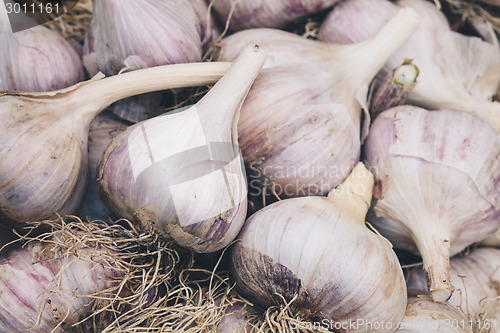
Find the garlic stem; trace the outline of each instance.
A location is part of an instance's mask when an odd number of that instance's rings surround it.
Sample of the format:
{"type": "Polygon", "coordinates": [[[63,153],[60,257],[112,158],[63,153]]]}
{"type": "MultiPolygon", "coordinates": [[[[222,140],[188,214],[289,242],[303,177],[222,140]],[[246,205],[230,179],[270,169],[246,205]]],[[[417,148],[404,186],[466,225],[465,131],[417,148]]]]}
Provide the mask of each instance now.
{"type": "Polygon", "coordinates": [[[224,76],[219,80],[221,84],[215,85],[197,104],[200,119],[202,123],[211,123],[210,132],[205,134],[209,142],[211,136],[219,137],[219,134],[231,128],[233,136],[232,138],[233,142],[237,142],[237,125],[242,104],[260,70],[267,56],[264,52],[259,51],[259,46],[252,44],[248,47],[248,52],[242,52],[240,57],[235,60],[234,66],[242,68],[231,75],[224,76]],[[214,106],[217,106],[218,112],[213,112],[214,106]],[[237,66],[245,62],[247,66],[237,66]],[[223,113],[220,109],[225,109],[223,113]],[[229,117],[232,113],[234,117],[229,117]]]}
{"type": "MultiPolygon", "coordinates": [[[[436,229],[435,232],[429,231],[424,233],[422,237],[416,237],[416,243],[422,257],[426,274],[429,292],[433,301],[436,302],[443,303],[450,298],[454,290],[454,288],[451,282],[449,268],[450,246],[449,237],[443,237],[442,234],[446,232],[438,232],[436,229]],[[431,265],[427,266],[429,262],[431,265]]],[[[430,225],[426,224],[437,229],[443,223],[435,223],[430,225]]]]}
{"type": "Polygon", "coordinates": [[[346,210],[350,211],[357,221],[364,223],[366,215],[370,206],[373,192],[374,178],[373,174],[366,168],[362,162],[359,162],[354,168],[349,176],[339,185],[328,194],[328,199],[336,203],[342,207],[346,207],[346,210]]]}
{"type": "Polygon", "coordinates": [[[83,103],[87,103],[87,110],[94,116],[113,103],[124,98],[149,92],[169,89],[211,84],[215,82],[223,76],[232,65],[228,62],[213,62],[211,63],[201,63],[179,64],[160,66],[144,69],[117,75],[94,81],[80,87],[78,97],[81,98],[83,103]]]}
{"type": "Polygon", "coordinates": [[[394,69],[382,82],[376,91],[371,102],[370,113],[373,119],[378,114],[392,107],[404,104],[409,94],[416,84],[419,71],[418,67],[413,64],[411,60],[406,60],[403,64],[394,69]]]}
{"type": "Polygon", "coordinates": [[[354,56],[360,59],[353,59],[355,64],[364,68],[365,77],[373,78],[384,65],[391,56],[395,52],[403,45],[410,35],[416,30],[420,23],[419,17],[413,8],[406,7],[402,9],[393,17],[373,36],[357,44],[352,44],[363,52],[356,52],[354,56]]]}

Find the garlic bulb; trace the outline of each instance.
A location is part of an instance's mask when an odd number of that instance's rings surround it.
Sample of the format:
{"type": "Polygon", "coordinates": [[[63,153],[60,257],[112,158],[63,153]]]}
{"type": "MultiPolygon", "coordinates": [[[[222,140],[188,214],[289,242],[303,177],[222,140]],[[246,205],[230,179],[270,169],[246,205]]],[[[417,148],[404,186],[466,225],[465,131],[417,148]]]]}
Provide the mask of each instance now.
{"type": "Polygon", "coordinates": [[[132,218],[138,214],[152,220],[157,231],[174,239],[180,246],[199,252],[214,252],[226,246],[236,237],[245,219],[247,204],[246,197],[247,193],[245,176],[237,140],[238,136],[236,127],[242,102],[265,61],[265,53],[252,43],[238,57],[226,75],[194,106],[179,113],[156,117],[133,125],[114,139],[101,158],[98,167],[98,192],[108,207],[118,215],[132,218]]]}
{"type": "Polygon", "coordinates": [[[319,35],[321,40],[337,43],[359,42],[371,36],[389,19],[396,13],[401,6],[411,6],[421,14],[423,24],[391,58],[385,65],[379,77],[390,71],[408,58],[413,60],[420,70],[419,83],[408,96],[408,103],[429,109],[456,109],[472,112],[484,118],[496,129],[500,132],[500,104],[490,101],[497,91],[500,81],[500,50],[497,45],[491,44],[476,37],[465,36],[452,31],[442,13],[431,3],[419,0],[408,0],[392,3],[387,0],[354,0],[345,2],[335,7],[322,24],[319,35]],[[352,23],[362,21],[366,23],[362,25],[352,23]]]}
{"type": "Polygon", "coordinates": [[[78,255],[64,255],[58,252],[53,252],[50,244],[30,243],[29,247],[18,249],[0,257],[0,331],[14,333],[27,331],[36,333],[59,332],[68,332],[76,329],[72,326],[92,313],[94,304],[107,297],[113,297],[112,290],[116,290],[124,273],[112,263],[105,260],[106,254],[99,255],[95,249],[78,248],[78,255]]]}
{"type": "Polygon", "coordinates": [[[90,220],[98,220],[107,221],[112,213],[109,210],[99,198],[96,185],[98,160],[114,137],[125,130],[129,125],[108,111],[100,114],[91,122],[88,137],[88,156],[89,174],[87,187],[83,201],[77,212],[78,216],[84,217],[90,220]]]}
{"type": "MultiPolygon", "coordinates": [[[[477,329],[490,327],[492,332],[497,332],[500,328],[500,317],[499,313],[500,307],[500,291],[499,287],[500,277],[500,250],[491,248],[479,248],[473,250],[468,256],[457,256],[450,259],[450,273],[452,282],[456,289],[449,301],[450,304],[467,315],[469,319],[469,325],[477,329]]],[[[426,284],[426,277],[419,268],[415,268],[410,271],[408,282],[408,288],[425,288],[426,284]]]]}
{"type": "Polygon", "coordinates": [[[480,244],[485,246],[494,247],[500,247],[500,229],[495,232],[495,233],[481,241],[480,244]]]}
{"type": "MultiPolygon", "coordinates": [[[[134,1],[108,0],[96,0],[94,6],[92,20],[85,39],[83,62],[91,77],[101,71],[106,75],[116,75],[123,69],[132,70],[170,64],[198,62],[202,60],[202,46],[215,34],[211,18],[208,14],[208,8],[203,0],[142,0],[134,1]]],[[[113,107],[113,111],[122,118],[132,122],[136,122],[146,119],[151,109],[163,109],[163,100],[160,93],[138,96],[128,100],[118,102],[113,107]]]]}
{"type": "MultiPolygon", "coordinates": [[[[255,40],[269,55],[263,70],[257,79],[243,105],[238,128],[240,135],[239,143],[245,160],[255,177],[250,183],[252,193],[267,186],[282,198],[313,195],[325,195],[345,178],[359,159],[361,140],[360,132],[362,109],[367,110],[366,103],[368,84],[389,57],[418,26],[418,18],[412,10],[403,9],[371,39],[363,43],[354,45],[336,45],[305,39],[297,35],[274,29],[253,29],[235,33],[221,42],[223,60],[231,60],[247,41],[255,40]]],[[[370,116],[365,114],[364,132],[366,132],[370,116]]]]}
{"type": "Polygon", "coordinates": [[[5,223],[6,218],[18,226],[27,221],[38,221],[49,217],[56,212],[62,214],[73,213],[81,202],[88,173],[87,140],[90,122],[98,113],[115,101],[132,95],[157,90],[196,85],[205,85],[215,82],[226,72],[231,64],[225,63],[200,63],[173,65],[146,69],[102,79],[96,79],[61,90],[45,93],[0,93],[0,115],[1,119],[0,154],[0,220],[5,223]]]}
{"type": "Polygon", "coordinates": [[[482,240],[500,227],[500,195],[498,185],[500,181],[500,138],[488,124],[478,117],[466,112],[445,110],[431,112],[412,106],[399,106],[379,114],[373,123],[364,147],[365,162],[368,168],[374,172],[377,184],[373,209],[376,216],[369,217],[369,221],[374,223],[379,231],[391,241],[395,247],[411,250],[421,255],[427,276],[430,293],[434,301],[443,302],[449,298],[453,290],[449,275],[449,256],[459,252],[472,243],[482,240]]]}
{"type": "Polygon", "coordinates": [[[314,320],[328,320],[332,326],[328,328],[344,332],[372,332],[373,325],[379,325],[379,332],[396,332],[398,322],[403,318],[406,306],[406,289],[402,270],[389,242],[366,227],[364,221],[372,196],[373,176],[360,162],[345,181],[325,197],[310,197],[286,199],[267,206],[250,217],[246,222],[239,236],[241,240],[233,246],[231,260],[231,273],[241,294],[265,308],[273,305],[279,298],[276,293],[282,295],[288,302],[298,295],[291,307],[314,320]],[[349,322],[356,322],[355,326],[349,326],[349,322]]]}
{"type": "Polygon", "coordinates": [[[472,333],[472,323],[465,314],[447,303],[439,303],[433,302],[429,295],[422,291],[416,290],[409,290],[408,304],[405,316],[400,326],[399,332],[426,333],[432,332],[443,333],[472,333]]]}
{"type": "Polygon", "coordinates": [[[5,7],[0,1],[0,90],[33,91],[41,92],[61,89],[77,83],[84,80],[84,71],[80,57],[68,42],[56,33],[45,27],[39,26],[13,34],[10,26],[5,7]]]}
{"type": "Polygon", "coordinates": [[[214,0],[213,7],[220,21],[224,23],[229,20],[229,26],[232,31],[238,31],[250,28],[282,28],[287,24],[292,22],[298,18],[316,13],[328,8],[341,1],[339,0],[301,0],[297,1],[285,0],[276,1],[234,0],[214,0]]]}

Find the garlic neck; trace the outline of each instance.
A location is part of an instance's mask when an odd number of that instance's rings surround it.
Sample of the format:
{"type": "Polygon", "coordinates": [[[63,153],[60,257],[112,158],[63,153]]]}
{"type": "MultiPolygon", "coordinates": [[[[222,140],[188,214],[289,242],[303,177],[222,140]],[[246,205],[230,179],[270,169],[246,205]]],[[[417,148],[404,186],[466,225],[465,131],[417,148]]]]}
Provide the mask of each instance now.
{"type": "Polygon", "coordinates": [[[374,181],[374,177],[372,173],[366,169],[363,163],[359,162],[354,168],[349,176],[339,185],[328,194],[328,199],[344,209],[358,221],[364,223],[366,215],[370,206],[372,197],[374,181]]]}
{"type": "Polygon", "coordinates": [[[351,63],[355,70],[360,73],[360,78],[364,82],[369,82],[385,64],[389,59],[406,41],[416,30],[420,23],[420,19],[416,12],[410,8],[406,7],[402,9],[393,17],[374,35],[370,38],[359,43],[353,44],[352,59],[351,63]]]}

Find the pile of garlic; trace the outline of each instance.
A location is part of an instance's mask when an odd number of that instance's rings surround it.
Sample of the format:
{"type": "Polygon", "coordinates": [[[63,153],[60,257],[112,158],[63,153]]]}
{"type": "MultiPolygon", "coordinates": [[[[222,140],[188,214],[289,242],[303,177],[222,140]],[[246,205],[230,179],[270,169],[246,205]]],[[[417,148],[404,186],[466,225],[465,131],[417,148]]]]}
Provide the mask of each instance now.
{"type": "Polygon", "coordinates": [[[138,1],[94,0],[92,19],[82,44],[65,39],[43,26],[13,33],[12,24],[25,17],[13,15],[9,0],[0,3],[0,116],[0,239],[11,228],[32,245],[27,249],[0,248],[0,332],[63,332],[78,329],[91,332],[187,330],[195,332],[325,332],[500,332],[500,251],[490,236],[500,231],[500,102],[494,100],[500,90],[500,45],[491,24],[474,20],[467,33],[450,24],[449,15],[430,0],[283,0],[267,4],[248,0],[144,0],[138,1]],[[293,32],[308,19],[318,23],[314,39],[293,32]],[[211,291],[214,276],[228,284],[225,294],[213,299],[211,291]],[[199,311],[196,321],[169,314],[189,308],[199,311]],[[211,279],[197,278],[195,271],[204,272],[214,270],[211,279]],[[71,213],[89,221],[88,227],[76,217],[60,217],[71,213]],[[186,268],[192,281],[186,284],[186,268]],[[95,218],[110,223],[91,223],[95,218]]]}

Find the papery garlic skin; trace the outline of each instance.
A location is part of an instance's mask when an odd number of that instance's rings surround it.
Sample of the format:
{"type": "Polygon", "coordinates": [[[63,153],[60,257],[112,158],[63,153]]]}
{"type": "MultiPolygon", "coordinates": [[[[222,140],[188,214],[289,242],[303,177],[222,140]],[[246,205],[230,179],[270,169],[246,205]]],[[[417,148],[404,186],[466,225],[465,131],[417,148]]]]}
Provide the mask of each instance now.
{"type": "Polygon", "coordinates": [[[213,7],[220,21],[225,24],[228,19],[233,6],[234,10],[231,15],[229,27],[233,31],[238,31],[250,28],[282,28],[287,24],[292,22],[296,19],[305,16],[319,12],[332,6],[341,1],[339,0],[301,0],[297,1],[283,0],[278,1],[254,0],[214,0],[213,7]]]}
{"type": "Polygon", "coordinates": [[[265,53],[254,44],[250,44],[235,61],[228,72],[197,104],[185,111],[153,118],[131,126],[112,141],[99,162],[98,171],[98,191],[105,204],[118,215],[133,218],[143,214],[142,222],[153,221],[155,230],[165,236],[173,238],[179,245],[197,252],[214,252],[226,246],[236,237],[245,219],[247,204],[247,189],[244,166],[237,141],[238,135],[236,127],[242,102],[265,61],[265,53]]]}
{"type": "Polygon", "coordinates": [[[98,297],[113,297],[108,291],[112,288],[117,288],[124,274],[111,263],[99,259],[99,254],[90,249],[79,249],[78,257],[72,255],[64,256],[60,253],[51,253],[50,245],[32,244],[32,246],[15,250],[0,257],[0,331],[5,332],[19,333],[28,331],[37,333],[58,332],[68,332],[76,329],[72,325],[76,323],[92,313],[92,305],[98,297]]]}
{"type": "Polygon", "coordinates": [[[238,126],[240,136],[239,141],[245,161],[252,173],[251,190],[273,192],[282,198],[315,195],[324,195],[345,179],[359,159],[360,147],[369,123],[369,115],[365,113],[365,122],[361,121],[362,109],[366,111],[368,84],[389,57],[418,26],[418,18],[413,11],[404,9],[371,39],[362,44],[343,46],[309,40],[293,34],[274,29],[254,29],[238,32],[221,41],[222,59],[230,61],[243,46],[250,41],[256,41],[269,55],[263,70],[257,79],[243,105],[238,126]],[[367,58],[365,54],[371,54],[373,58],[367,58]]]}
{"type": "Polygon", "coordinates": [[[362,41],[371,36],[390,18],[399,10],[400,6],[411,6],[422,15],[422,25],[389,60],[377,77],[381,78],[406,59],[411,59],[420,68],[419,83],[408,96],[408,103],[429,109],[454,109],[472,112],[486,119],[496,129],[500,132],[500,103],[491,103],[491,98],[495,95],[500,83],[500,50],[497,45],[483,41],[479,38],[462,35],[451,30],[442,13],[431,3],[419,0],[410,0],[400,1],[395,4],[385,0],[354,0],[345,2],[335,7],[322,24],[319,34],[319,39],[335,43],[353,43],[362,41]],[[362,25],[353,23],[359,20],[367,23],[362,25]]]}
{"type": "MultiPolygon", "coordinates": [[[[499,298],[500,294],[499,286],[500,276],[500,250],[491,248],[479,248],[473,250],[469,255],[452,257],[450,261],[450,274],[452,282],[456,289],[449,301],[451,305],[465,313],[476,327],[481,323],[483,328],[485,323],[489,323],[491,328],[491,332],[497,332],[500,326],[500,317],[499,313],[500,307],[500,302],[499,298]]],[[[409,275],[407,284],[409,288],[425,288],[426,284],[426,278],[421,269],[417,267],[411,270],[409,275]]]]}
{"type": "Polygon", "coordinates": [[[392,325],[383,326],[381,332],[396,332],[398,322],[403,318],[406,305],[406,288],[401,268],[389,242],[364,226],[364,218],[370,202],[373,176],[359,163],[346,181],[326,197],[312,197],[287,199],[267,206],[250,217],[246,222],[239,236],[241,240],[233,246],[231,258],[231,273],[241,294],[263,307],[273,306],[280,298],[275,293],[282,295],[287,302],[299,295],[291,305],[293,309],[307,316],[310,320],[319,321],[324,319],[343,324],[341,332],[372,332],[372,328],[359,323],[354,329],[345,323],[361,320],[379,324],[383,321],[392,325]]]}
{"type": "Polygon", "coordinates": [[[0,55],[0,90],[11,90],[29,92],[39,92],[57,90],[70,86],[84,80],[84,72],[82,62],[79,55],[63,37],[43,26],[36,27],[15,33],[0,33],[0,49],[4,49],[0,55]]]}
{"type": "Polygon", "coordinates": [[[500,181],[500,141],[498,136],[488,124],[478,117],[465,112],[445,110],[431,112],[413,106],[399,106],[381,113],[373,123],[364,147],[365,163],[375,176],[378,187],[373,208],[375,215],[368,218],[396,247],[411,250],[421,255],[428,276],[430,293],[435,301],[443,301],[449,298],[453,290],[449,278],[448,258],[473,243],[483,239],[500,227],[500,195],[498,185],[500,181]]]}
{"type": "Polygon", "coordinates": [[[472,333],[472,323],[468,317],[462,312],[447,303],[444,304],[433,302],[430,296],[423,291],[409,290],[408,305],[404,319],[401,323],[401,328],[396,332],[428,333],[432,332],[441,333],[472,333]]]}
{"type": "Polygon", "coordinates": [[[106,221],[112,213],[99,198],[96,185],[97,177],[97,165],[99,159],[113,138],[126,129],[130,125],[110,113],[106,112],[97,116],[90,125],[88,138],[88,161],[89,173],[88,182],[82,204],[78,209],[77,215],[92,220],[99,220],[106,221]]]}

